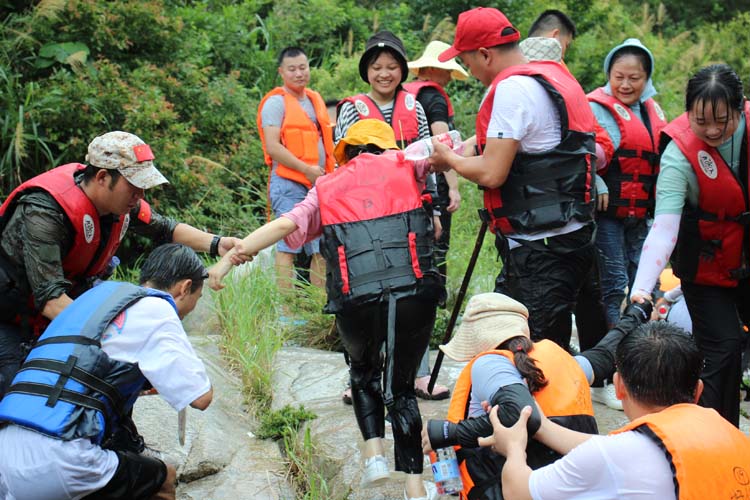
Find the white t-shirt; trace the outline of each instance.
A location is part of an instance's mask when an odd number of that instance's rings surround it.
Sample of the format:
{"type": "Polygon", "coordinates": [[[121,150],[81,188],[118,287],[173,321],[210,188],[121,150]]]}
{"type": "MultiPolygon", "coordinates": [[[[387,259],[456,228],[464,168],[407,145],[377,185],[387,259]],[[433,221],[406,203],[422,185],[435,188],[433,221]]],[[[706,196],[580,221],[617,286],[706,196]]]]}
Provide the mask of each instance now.
{"type": "MultiPolygon", "coordinates": [[[[496,138],[513,139],[519,141],[519,153],[539,153],[551,149],[560,143],[561,129],[559,113],[550,96],[541,84],[532,77],[519,75],[514,75],[500,82],[496,88],[490,120],[487,131],[487,139],[496,138]]],[[[557,229],[526,234],[512,234],[511,238],[530,240],[536,240],[557,235],[567,234],[583,227],[586,224],[572,219],[567,225],[557,229]]],[[[511,249],[519,245],[510,240],[511,249]]]]}
{"type": "MultiPolygon", "coordinates": [[[[170,405],[179,410],[210,390],[210,383],[203,363],[195,354],[174,308],[165,300],[155,297],[145,297],[131,306],[113,320],[102,335],[102,348],[112,359],[138,363],[143,374],[170,405]]],[[[0,476],[10,492],[7,500],[72,499],[81,498],[104,487],[114,474],[119,461],[115,453],[101,448],[87,439],[63,441],[18,426],[10,425],[0,430],[0,476]]]]}
{"type": "Polygon", "coordinates": [[[666,455],[652,439],[638,432],[631,431],[611,436],[594,436],[554,463],[533,471],[529,479],[529,489],[533,500],[562,500],[566,499],[587,500],[605,500],[612,499],[635,500],[672,500],[676,498],[672,472],[666,455]]]}

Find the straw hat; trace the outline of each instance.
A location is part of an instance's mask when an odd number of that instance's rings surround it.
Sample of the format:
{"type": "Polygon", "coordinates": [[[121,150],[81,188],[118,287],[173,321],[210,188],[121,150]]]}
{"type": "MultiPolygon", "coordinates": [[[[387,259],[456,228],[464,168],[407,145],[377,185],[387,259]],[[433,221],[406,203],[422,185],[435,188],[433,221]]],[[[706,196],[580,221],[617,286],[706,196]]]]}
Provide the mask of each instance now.
{"type": "Polygon", "coordinates": [[[468,303],[461,323],[454,337],[445,345],[438,346],[448,357],[457,361],[469,361],[479,353],[493,349],[507,340],[519,336],[530,337],[528,325],[528,310],[523,304],[505,295],[497,293],[484,293],[473,296],[468,303]]]}
{"type": "Polygon", "coordinates": [[[408,67],[413,74],[417,75],[420,68],[431,67],[447,70],[451,71],[452,78],[458,80],[465,80],[469,77],[467,73],[453,58],[445,62],[441,62],[437,59],[439,54],[450,48],[449,44],[439,41],[432,41],[426,47],[422,56],[418,59],[408,63],[408,67]]]}
{"type": "Polygon", "coordinates": [[[343,165],[347,160],[345,153],[345,145],[360,145],[373,144],[384,150],[391,149],[399,149],[395,139],[395,135],[393,129],[384,121],[376,119],[365,119],[357,122],[350,126],[345,136],[339,140],[334,150],[334,156],[339,165],[343,165]]]}

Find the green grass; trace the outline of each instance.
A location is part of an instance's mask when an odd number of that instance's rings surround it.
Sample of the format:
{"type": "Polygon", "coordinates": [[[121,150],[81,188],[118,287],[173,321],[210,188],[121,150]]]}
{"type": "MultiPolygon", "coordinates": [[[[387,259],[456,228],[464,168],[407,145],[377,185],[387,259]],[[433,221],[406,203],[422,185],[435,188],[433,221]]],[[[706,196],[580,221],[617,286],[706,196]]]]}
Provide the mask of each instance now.
{"type": "Polygon", "coordinates": [[[226,288],[213,295],[217,315],[223,334],[222,345],[228,357],[239,371],[248,401],[257,414],[269,408],[272,398],[272,379],[275,354],[283,345],[286,339],[286,334],[277,321],[280,309],[280,297],[272,274],[258,266],[254,267],[246,266],[241,270],[236,270],[225,280],[226,288]]]}

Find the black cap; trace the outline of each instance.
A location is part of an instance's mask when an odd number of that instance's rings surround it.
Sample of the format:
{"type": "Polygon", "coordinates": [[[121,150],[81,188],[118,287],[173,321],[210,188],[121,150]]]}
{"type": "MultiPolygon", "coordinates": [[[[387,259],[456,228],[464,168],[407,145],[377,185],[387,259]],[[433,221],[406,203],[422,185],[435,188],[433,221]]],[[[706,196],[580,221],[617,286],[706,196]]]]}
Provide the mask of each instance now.
{"type": "Polygon", "coordinates": [[[386,48],[396,57],[401,67],[401,84],[405,81],[409,72],[407,64],[407,58],[405,49],[402,41],[390,31],[384,30],[373,35],[367,40],[364,53],[362,55],[359,62],[359,72],[362,79],[367,83],[369,83],[367,76],[367,62],[374,52],[386,48]]]}

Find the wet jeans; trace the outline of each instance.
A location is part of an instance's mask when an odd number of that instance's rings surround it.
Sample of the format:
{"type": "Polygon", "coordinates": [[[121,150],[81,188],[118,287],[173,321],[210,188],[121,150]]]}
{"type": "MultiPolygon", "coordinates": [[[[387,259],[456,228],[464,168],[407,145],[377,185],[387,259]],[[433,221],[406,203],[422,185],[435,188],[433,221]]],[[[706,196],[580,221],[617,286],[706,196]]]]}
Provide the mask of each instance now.
{"type": "MultiPolygon", "coordinates": [[[[436,301],[407,296],[397,302],[393,379],[391,385],[394,400],[388,407],[394,440],[395,470],[415,474],[423,471],[423,457],[421,445],[422,422],[414,388],[415,374],[422,355],[427,347],[435,321],[436,301]]],[[[353,409],[364,440],[384,437],[385,409],[382,384],[385,363],[381,354],[381,349],[387,337],[387,321],[388,303],[365,305],[349,312],[337,314],[336,325],[343,344],[349,356],[353,409]]]]}
{"type": "Polygon", "coordinates": [[[26,351],[22,344],[23,338],[20,328],[12,324],[0,322],[0,398],[1,400],[7,390],[26,355],[26,351]]]}
{"type": "Polygon", "coordinates": [[[611,329],[619,320],[623,301],[626,294],[626,289],[632,288],[640,257],[643,244],[647,235],[648,229],[647,221],[643,219],[631,218],[619,219],[603,215],[598,215],[597,222],[596,246],[598,250],[600,262],[601,287],[608,325],[611,329]]]}

